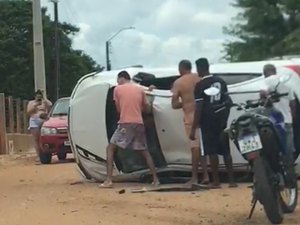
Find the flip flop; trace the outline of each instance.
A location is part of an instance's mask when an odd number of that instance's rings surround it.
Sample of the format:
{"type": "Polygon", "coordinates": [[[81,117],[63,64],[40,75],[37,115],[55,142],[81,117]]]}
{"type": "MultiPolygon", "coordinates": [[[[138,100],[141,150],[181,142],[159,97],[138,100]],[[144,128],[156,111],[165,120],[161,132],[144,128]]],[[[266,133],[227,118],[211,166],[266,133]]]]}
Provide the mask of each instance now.
{"type": "Polygon", "coordinates": [[[113,184],[105,184],[103,183],[98,186],[100,188],[113,188],[113,184]]]}
{"type": "Polygon", "coordinates": [[[160,182],[155,183],[153,182],[152,181],[151,185],[156,187],[160,185],[160,182]]]}

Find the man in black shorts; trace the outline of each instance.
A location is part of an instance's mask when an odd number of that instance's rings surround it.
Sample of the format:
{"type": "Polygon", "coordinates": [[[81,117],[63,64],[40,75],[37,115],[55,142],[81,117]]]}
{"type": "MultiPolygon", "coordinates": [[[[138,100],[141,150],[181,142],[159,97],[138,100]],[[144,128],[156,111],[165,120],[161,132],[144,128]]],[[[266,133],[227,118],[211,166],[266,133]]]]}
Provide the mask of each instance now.
{"type": "Polygon", "coordinates": [[[227,93],[227,86],[224,80],[216,76],[210,75],[209,68],[209,64],[207,58],[201,58],[196,61],[197,72],[199,76],[202,77],[201,81],[197,83],[194,92],[196,104],[196,108],[192,130],[190,136],[191,140],[195,139],[195,133],[196,129],[200,128],[201,150],[201,155],[208,155],[210,159],[210,163],[212,171],[212,188],[221,188],[220,183],[218,169],[219,164],[218,155],[223,155],[224,160],[228,172],[229,182],[229,187],[237,187],[234,181],[232,163],[232,158],[230,152],[229,139],[223,130],[226,128],[230,110],[225,103],[231,100],[227,93]],[[208,96],[203,92],[210,87],[215,87],[220,90],[219,94],[212,96],[208,96]]]}

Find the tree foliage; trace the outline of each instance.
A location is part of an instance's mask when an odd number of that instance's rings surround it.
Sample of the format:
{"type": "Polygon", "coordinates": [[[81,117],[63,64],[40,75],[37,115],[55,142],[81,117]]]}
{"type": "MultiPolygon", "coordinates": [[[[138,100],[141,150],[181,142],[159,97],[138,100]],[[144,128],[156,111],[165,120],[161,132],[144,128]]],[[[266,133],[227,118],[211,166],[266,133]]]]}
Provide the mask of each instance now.
{"type": "Polygon", "coordinates": [[[233,20],[231,25],[224,28],[224,33],[236,38],[236,40],[225,43],[225,58],[230,61],[244,61],[261,60],[272,57],[280,57],[286,55],[300,54],[300,0],[235,0],[233,6],[238,8],[240,12],[233,20]]]}
{"type": "MultiPolygon", "coordinates": [[[[33,45],[32,9],[31,1],[22,0],[16,1],[1,0],[0,3],[0,93],[3,92],[7,95],[11,95],[27,99],[32,98],[34,90],[33,45]]],[[[71,37],[79,32],[79,28],[67,23],[59,23],[60,50],[61,77],[60,86],[60,96],[69,96],[74,86],[80,77],[86,74],[94,71],[98,71],[102,69],[93,59],[82,51],[73,49],[71,37]]],[[[55,83],[54,85],[55,71],[55,50],[54,46],[55,42],[55,28],[54,23],[47,14],[47,9],[42,8],[45,61],[45,65],[47,88],[48,98],[54,99],[55,83]]]]}

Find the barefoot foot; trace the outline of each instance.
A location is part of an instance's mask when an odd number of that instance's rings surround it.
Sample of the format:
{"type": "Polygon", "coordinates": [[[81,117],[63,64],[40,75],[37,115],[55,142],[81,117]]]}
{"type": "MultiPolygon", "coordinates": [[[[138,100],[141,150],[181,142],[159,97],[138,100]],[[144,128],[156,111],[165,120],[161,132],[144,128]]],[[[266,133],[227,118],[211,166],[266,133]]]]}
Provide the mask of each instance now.
{"type": "Polygon", "coordinates": [[[194,179],[192,179],[184,184],[187,186],[199,185],[198,184],[198,180],[194,179]]]}

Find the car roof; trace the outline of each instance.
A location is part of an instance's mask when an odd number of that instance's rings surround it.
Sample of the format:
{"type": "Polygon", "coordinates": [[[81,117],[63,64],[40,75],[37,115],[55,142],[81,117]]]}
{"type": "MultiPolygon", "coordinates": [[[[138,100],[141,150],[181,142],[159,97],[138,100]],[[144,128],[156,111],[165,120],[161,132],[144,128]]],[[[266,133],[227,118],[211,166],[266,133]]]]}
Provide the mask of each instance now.
{"type": "MultiPolygon", "coordinates": [[[[266,64],[271,63],[278,67],[300,65],[300,58],[289,60],[276,60],[258,61],[248,62],[226,63],[222,63],[214,64],[210,65],[210,72],[213,74],[238,74],[242,75],[247,74],[255,74],[262,75],[263,66],[266,64]]],[[[155,75],[155,78],[165,78],[174,76],[178,76],[178,68],[175,66],[171,67],[166,67],[156,68],[150,67],[146,68],[140,67],[130,67],[108,71],[97,72],[93,72],[82,77],[77,83],[78,86],[82,82],[89,77],[97,77],[97,82],[107,83],[111,85],[116,85],[117,79],[117,75],[120,71],[125,70],[129,73],[132,78],[136,75],[140,73],[146,73],[155,75]]],[[[192,72],[196,72],[194,67],[192,72]]]]}
{"type": "MultiPolygon", "coordinates": [[[[263,69],[264,65],[269,63],[273,64],[278,67],[280,66],[293,65],[300,65],[300,59],[293,60],[277,60],[259,61],[249,62],[227,63],[222,63],[214,64],[210,65],[210,73],[220,73],[224,74],[229,73],[233,73],[237,74],[239,73],[243,74],[248,73],[256,73],[261,74],[263,69]]],[[[115,78],[120,71],[125,70],[132,76],[142,72],[147,73],[153,74],[156,78],[160,78],[179,75],[178,72],[178,68],[174,66],[175,67],[169,67],[153,68],[149,67],[147,68],[131,67],[120,69],[109,71],[105,71],[95,74],[100,76],[109,78],[113,77],[115,78]]],[[[193,72],[196,72],[195,68],[193,68],[193,72]]]]}

